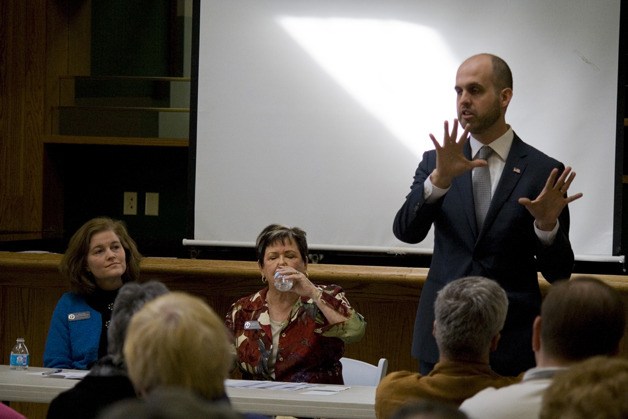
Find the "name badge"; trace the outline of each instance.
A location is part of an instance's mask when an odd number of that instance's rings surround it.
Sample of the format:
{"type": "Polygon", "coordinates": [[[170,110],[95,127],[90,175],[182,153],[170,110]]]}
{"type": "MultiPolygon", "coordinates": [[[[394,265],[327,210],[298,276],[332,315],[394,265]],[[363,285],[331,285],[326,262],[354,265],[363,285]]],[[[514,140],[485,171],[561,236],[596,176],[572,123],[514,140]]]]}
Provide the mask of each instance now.
{"type": "Polygon", "coordinates": [[[261,328],[261,327],[258,321],[246,321],[244,324],[244,329],[247,330],[260,330],[261,328]]]}
{"type": "Polygon", "coordinates": [[[76,321],[81,320],[88,319],[92,316],[91,315],[89,311],[84,311],[86,312],[82,312],[72,313],[68,314],[68,321],[76,321]]]}

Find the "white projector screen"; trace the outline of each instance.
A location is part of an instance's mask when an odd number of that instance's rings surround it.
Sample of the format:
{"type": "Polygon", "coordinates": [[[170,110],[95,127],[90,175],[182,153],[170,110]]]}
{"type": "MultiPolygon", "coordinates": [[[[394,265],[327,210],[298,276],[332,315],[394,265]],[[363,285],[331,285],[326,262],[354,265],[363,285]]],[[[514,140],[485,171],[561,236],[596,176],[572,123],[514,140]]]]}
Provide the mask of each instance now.
{"type": "Polygon", "coordinates": [[[620,0],[483,0],[469,3],[457,0],[204,0],[199,3],[198,77],[196,133],[196,170],[194,208],[194,237],[184,240],[184,245],[252,246],[258,233],[271,222],[304,228],[312,250],[348,250],[399,253],[432,252],[432,235],[417,246],[400,242],[392,235],[392,222],[408,191],[423,151],[432,148],[429,132],[442,139],[443,121],[456,117],[454,83],[457,66],[467,57],[484,51],[499,55],[510,64],[514,78],[514,96],[507,113],[507,120],[522,139],[573,168],[578,174],[570,192],[584,192],[584,197],[570,205],[572,244],[580,260],[612,259],[614,202],[620,0]]]}

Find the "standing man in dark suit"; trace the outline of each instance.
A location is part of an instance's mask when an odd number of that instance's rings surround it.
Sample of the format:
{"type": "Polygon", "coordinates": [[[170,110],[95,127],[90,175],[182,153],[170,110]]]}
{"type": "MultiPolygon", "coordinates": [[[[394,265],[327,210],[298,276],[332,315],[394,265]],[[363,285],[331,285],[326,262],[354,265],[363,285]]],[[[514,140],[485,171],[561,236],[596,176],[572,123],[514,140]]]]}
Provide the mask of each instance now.
{"type": "Polygon", "coordinates": [[[511,72],[506,62],[492,54],[478,54],[462,62],[456,75],[457,117],[450,132],[446,121],[443,144],[430,134],[435,149],[425,153],[416,171],[410,193],[395,217],[393,229],[396,237],[404,242],[417,243],[425,238],[433,224],[435,233],[433,257],[425,285],[422,290],[415,324],[412,353],[420,362],[420,373],[427,374],[438,360],[438,350],[432,333],[434,318],[434,302],[438,291],[451,281],[470,275],[484,276],[495,280],[506,290],[509,301],[508,314],[497,350],[491,357],[491,368],[503,375],[516,375],[534,366],[534,358],[530,343],[533,321],[540,311],[541,297],[537,274],[539,270],[549,282],[570,277],[575,258],[569,240],[569,203],[581,197],[581,193],[570,196],[566,194],[576,174],[570,168],[523,142],[505,121],[505,114],[513,93],[511,72]],[[487,168],[490,174],[488,211],[483,215],[476,214],[473,177],[487,168]],[[482,145],[491,147],[491,154],[484,160],[477,157],[482,145]],[[458,120],[465,130],[458,139],[458,120]]]}

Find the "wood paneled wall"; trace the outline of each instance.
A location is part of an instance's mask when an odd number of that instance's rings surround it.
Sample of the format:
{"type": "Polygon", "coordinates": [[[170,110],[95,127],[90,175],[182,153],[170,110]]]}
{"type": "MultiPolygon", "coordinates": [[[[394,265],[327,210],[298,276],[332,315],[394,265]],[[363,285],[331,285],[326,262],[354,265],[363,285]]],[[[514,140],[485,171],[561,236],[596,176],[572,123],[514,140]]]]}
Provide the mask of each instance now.
{"type": "MultiPolygon", "coordinates": [[[[374,363],[381,357],[388,358],[390,371],[403,369],[416,370],[416,362],[410,356],[413,325],[420,292],[427,273],[426,268],[413,268],[309,264],[308,271],[313,282],[321,284],[335,283],[343,287],[352,305],[365,316],[368,324],[364,339],[358,343],[347,345],[347,356],[374,363]]],[[[17,337],[24,336],[31,353],[32,365],[39,366],[43,364],[43,351],[48,327],[52,312],[58,299],[68,288],[58,273],[58,263],[62,255],[0,252],[0,354],[4,363],[8,363],[8,352],[17,337]]],[[[182,259],[168,258],[147,258],[142,261],[142,281],[154,279],[162,281],[173,290],[182,290],[204,297],[220,316],[224,316],[231,303],[262,288],[259,271],[255,262],[182,259]]],[[[628,277],[605,275],[599,277],[621,291],[628,306],[628,277]]],[[[545,294],[550,284],[540,278],[541,288],[545,294]]],[[[625,340],[621,352],[628,357],[628,345],[625,340]]]]}
{"type": "Polygon", "coordinates": [[[46,228],[43,223],[44,165],[44,137],[52,133],[52,120],[53,107],[59,103],[59,76],[89,74],[90,39],[89,30],[91,0],[3,0],[0,4],[0,15],[2,19],[0,26],[0,240],[30,240],[44,238],[46,228]]]}
{"type": "MultiPolygon", "coordinates": [[[[309,273],[313,282],[321,284],[334,283],[343,286],[351,303],[367,320],[367,331],[363,341],[347,346],[347,356],[375,363],[381,357],[388,357],[390,369],[415,369],[415,363],[410,357],[409,351],[412,335],[412,329],[420,291],[427,270],[422,268],[363,267],[334,265],[309,265],[309,273]]],[[[49,322],[58,298],[69,288],[57,272],[61,254],[43,254],[0,252],[0,354],[4,363],[8,362],[9,351],[17,337],[24,336],[30,352],[32,365],[40,367],[43,363],[43,353],[49,322]]],[[[183,290],[203,297],[221,317],[225,315],[231,303],[262,288],[261,277],[255,262],[223,261],[161,258],[147,258],[142,261],[142,281],[154,279],[164,282],[171,290],[183,290]]]]}
{"type": "Polygon", "coordinates": [[[0,27],[0,236],[14,239],[38,237],[41,228],[41,207],[42,149],[41,144],[44,110],[45,52],[45,0],[11,0],[0,2],[0,13],[2,20],[0,27]]]}
{"type": "MultiPolygon", "coordinates": [[[[412,268],[309,264],[308,270],[312,281],[319,284],[335,283],[343,287],[351,303],[367,320],[366,334],[361,342],[347,345],[346,356],[374,363],[382,356],[389,359],[389,371],[418,369],[416,362],[410,355],[413,325],[421,289],[427,274],[426,268],[412,268]]],[[[0,355],[3,363],[8,363],[9,352],[17,337],[25,337],[33,366],[41,366],[47,332],[52,313],[58,299],[69,288],[58,273],[59,254],[43,254],[0,252],[0,355]]],[[[141,281],[154,279],[162,281],[172,290],[182,290],[202,297],[223,317],[231,303],[262,288],[259,271],[255,262],[158,258],[147,258],[142,261],[141,281]]],[[[628,308],[628,276],[595,275],[620,291],[628,308]]],[[[11,405],[31,418],[45,417],[47,406],[30,403],[20,403],[11,405]]],[[[621,355],[628,358],[628,338],[624,338],[621,355]]],[[[547,292],[549,284],[540,277],[539,281],[543,294],[547,292]]]]}

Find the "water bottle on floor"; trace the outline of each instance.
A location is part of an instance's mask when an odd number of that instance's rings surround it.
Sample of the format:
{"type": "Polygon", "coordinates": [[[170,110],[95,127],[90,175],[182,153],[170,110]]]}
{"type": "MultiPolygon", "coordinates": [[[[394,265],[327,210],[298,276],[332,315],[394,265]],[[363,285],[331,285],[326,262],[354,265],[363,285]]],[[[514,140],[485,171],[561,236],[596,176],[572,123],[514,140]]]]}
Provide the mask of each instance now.
{"type": "Polygon", "coordinates": [[[15,345],[12,349],[10,355],[10,369],[15,370],[24,370],[28,368],[29,362],[29,353],[27,348],[24,342],[25,342],[24,338],[18,338],[15,345]]]}

